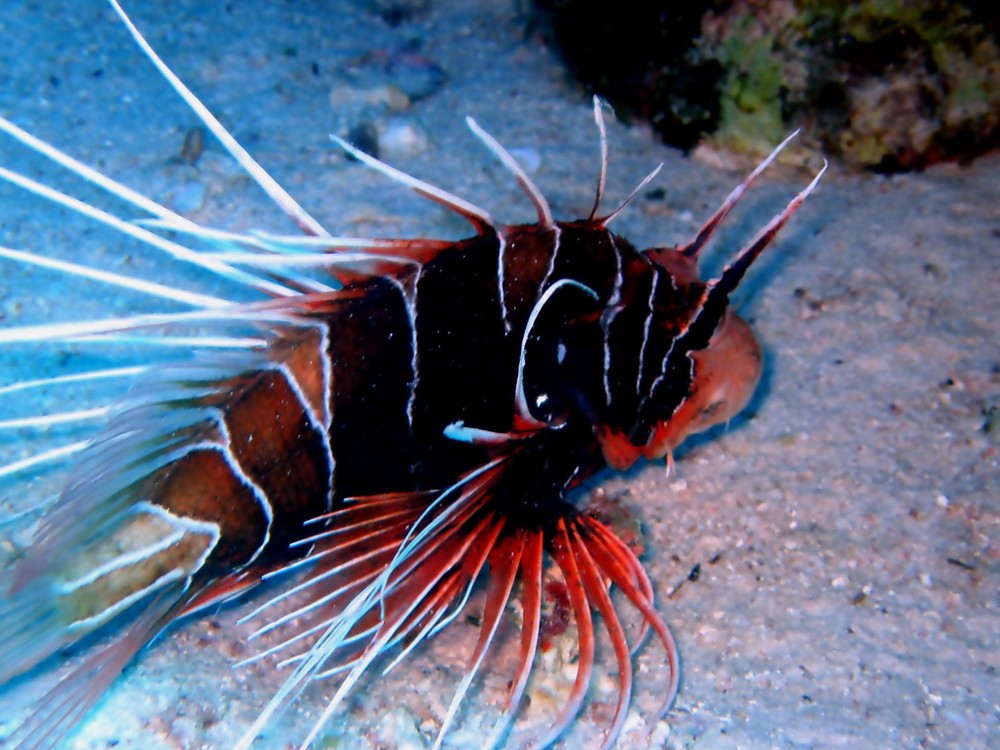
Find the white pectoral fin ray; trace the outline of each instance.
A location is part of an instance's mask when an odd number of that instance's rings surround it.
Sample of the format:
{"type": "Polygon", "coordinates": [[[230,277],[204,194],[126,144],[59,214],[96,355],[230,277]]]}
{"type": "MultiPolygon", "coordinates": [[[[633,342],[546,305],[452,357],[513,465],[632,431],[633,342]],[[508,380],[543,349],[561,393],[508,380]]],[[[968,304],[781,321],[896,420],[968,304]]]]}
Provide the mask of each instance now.
{"type": "Polygon", "coordinates": [[[178,94],[241,166],[261,187],[276,204],[306,233],[314,235],[327,235],[326,230],[287,193],[226,129],[211,112],[164,62],[147,41],[116,0],[108,0],[143,52],[178,94]]]}
{"type": "MultiPolygon", "coordinates": [[[[4,118],[0,117],[0,129],[26,146],[118,198],[156,217],[174,228],[199,226],[190,220],[70,156],[64,152],[25,131],[4,118]]],[[[285,296],[295,293],[281,284],[232,268],[215,264],[201,258],[198,252],[174,243],[153,245],[179,260],[195,264],[236,283],[254,288],[273,296],[285,296]]],[[[89,204],[75,203],[66,195],[19,174],[17,184],[31,192],[76,210],[89,204]]],[[[1,176],[6,178],[17,173],[8,172],[1,176]]],[[[102,217],[86,214],[107,223],[102,217]]],[[[146,234],[137,237],[147,242],[146,234]]],[[[116,222],[115,228],[120,228],[116,222]]]]}
{"type": "MultiPolygon", "coordinates": [[[[222,277],[244,286],[257,289],[272,296],[287,296],[295,292],[280,284],[206,259],[198,252],[153,233],[134,222],[127,221],[24,175],[5,168],[0,167],[0,178],[29,192],[108,226],[159,250],[178,260],[194,264],[222,277]]],[[[102,181],[98,184],[121,198],[137,205],[175,226],[189,226],[193,223],[90,168],[63,154],[60,165],[73,164],[72,171],[87,170],[83,176],[94,181],[99,174],[102,181]]],[[[0,117],[0,129],[10,133],[14,127],[18,133],[23,131],[0,117]]],[[[33,138],[25,144],[33,148],[42,141],[33,138]]],[[[56,150],[46,144],[49,149],[56,150]]]]}
{"type": "Polygon", "coordinates": [[[215,348],[262,349],[274,342],[276,336],[280,338],[282,330],[314,328],[316,322],[303,314],[313,305],[320,305],[336,299],[339,292],[335,291],[253,303],[234,304],[174,313],[154,313],[118,318],[67,321],[0,329],[0,345],[71,341],[83,343],[138,343],[143,345],[167,347],[178,346],[194,350],[215,348]]]}
{"type": "Polygon", "coordinates": [[[148,366],[127,366],[125,367],[109,368],[65,375],[49,377],[23,381],[0,387],[0,397],[13,393],[40,388],[47,388],[58,385],[74,384],[109,379],[130,378],[148,370],[148,366]]]}
{"type": "Polygon", "coordinates": [[[186,290],[94,268],[37,254],[0,246],[0,257],[23,263],[51,269],[79,278],[86,278],[114,286],[151,295],[164,299],[200,308],[215,308],[230,305],[229,301],[207,295],[190,292],[186,290]]]}
{"type": "Polygon", "coordinates": [[[0,467],[0,478],[14,475],[32,469],[57,462],[73,456],[81,452],[92,443],[88,440],[84,440],[57,447],[30,456],[26,458],[10,462],[0,467]]]}
{"type": "MultiPolygon", "coordinates": [[[[126,340],[128,332],[165,326],[193,323],[230,322],[253,322],[254,319],[234,312],[233,317],[228,320],[224,314],[198,311],[191,313],[139,315],[129,318],[93,320],[89,321],[72,321],[0,330],[0,344],[96,340],[126,340]]],[[[260,348],[266,345],[266,340],[255,338],[232,338],[228,341],[233,348],[260,348]]],[[[169,346],[171,340],[169,336],[151,337],[142,340],[148,343],[169,346]]],[[[257,319],[265,323],[275,317],[262,315],[257,319]]],[[[201,343],[202,339],[196,339],[201,347],[209,348],[210,344],[201,343]]],[[[185,339],[184,346],[190,346],[191,340],[185,339]]]]}
{"type": "MultiPolygon", "coordinates": [[[[367,669],[392,648],[405,643],[404,651],[434,634],[465,600],[463,594],[478,576],[502,528],[503,520],[484,509],[502,463],[499,459],[469,473],[460,482],[436,493],[406,493],[356,498],[337,513],[337,526],[345,531],[315,536],[316,546],[310,556],[313,566],[303,584],[312,590],[311,602],[323,602],[315,611],[312,605],[298,609],[294,635],[278,646],[299,645],[305,627],[312,637],[312,644],[284,661],[295,669],[236,747],[247,749],[278,713],[288,707],[314,680],[347,672],[302,746],[307,748],[367,669]],[[388,522],[373,533],[356,524],[379,518],[388,522]],[[376,557],[368,560],[375,542],[364,535],[375,533],[378,538],[376,557]]],[[[256,618],[271,602],[252,614],[256,618]]],[[[272,601],[282,601],[283,593],[272,601]]]]}

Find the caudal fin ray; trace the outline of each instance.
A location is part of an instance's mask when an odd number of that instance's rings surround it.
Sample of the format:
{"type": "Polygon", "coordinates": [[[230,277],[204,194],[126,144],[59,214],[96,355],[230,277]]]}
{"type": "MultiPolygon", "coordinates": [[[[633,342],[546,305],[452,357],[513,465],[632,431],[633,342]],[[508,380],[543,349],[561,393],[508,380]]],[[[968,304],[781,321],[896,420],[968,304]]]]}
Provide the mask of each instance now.
{"type": "MultiPolygon", "coordinates": [[[[24,750],[54,750],[60,747],[82,718],[100,699],[132,658],[174,619],[184,600],[184,586],[178,583],[160,593],[141,610],[136,618],[122,633],[116,634],[110,642],[94,646],[90,653],[35,704],[26,719],[4,741],[5,745],[24,750]]],[[[38,642],[46,642],[40,635],[53,627],[52,622],[34,623],[33,631],[38,642]]],[[[6,635],[4,605],[0,604],[0,636],[6,635]]],[[[0,668],[8,657],[5,637],[0,647],[0,668]]],[[[0,671],[0,682],[5,681],[0,671]]]]}

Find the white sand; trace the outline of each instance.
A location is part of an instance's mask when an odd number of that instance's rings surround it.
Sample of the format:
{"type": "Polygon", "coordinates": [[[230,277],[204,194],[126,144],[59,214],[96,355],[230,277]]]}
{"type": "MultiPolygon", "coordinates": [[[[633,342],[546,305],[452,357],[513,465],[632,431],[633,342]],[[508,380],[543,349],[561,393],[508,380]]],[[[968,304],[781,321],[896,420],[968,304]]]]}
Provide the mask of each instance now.
{"type": "MultiPolygon", "coordinates": [[[[990,434],[983,427],[1000,404],[1000,158],[993,154],[968,167],[942,165],[924,174],[889,178],[832,172],[754,271],[737,302],[766,345],[766,380],[746,418],[684,452],[672,479],[657,465],[591,483],[612,492],[628,489],[626,501],[645,523],[648,565],[685,662],[681,693],[655,744],[670,748],[993,747],[1000,743],[1000,692],[997,657],[1000,556],[999,419],[990,434]],[[698,562],[702,576],[665,598],[698,562]]],[[[347,125],[328,104],[333,72],[346,60],[420,37],[424,54],[450,74],[444,88],[400,115],[427,138],[426,148],[393,163],[474,201],[505,222],[532,221],[533,211],[509,177],[464,128],[461,115],[471,114],[509,147],[534,149],[541,162],[534,176],[560,218],[587,214],[597,173],[597,140],[585,97],[567,82],[557,60],[533,38],[523,41],[514,3],[432,3],[428,16],[394,30],[346,2],[132,1],[128,8],[155,46],[269,170],[334,232],[392,236],[462,234],[461,222],[341,158],[325,136],[347,125]]],[[[292,229],[210,143],[197,171],[170,164],[194,119],[146,63],[100,0],[0,5],[0,111],[40,136],[163,201],[181,189],[208,191],[199,221],[234,228],[292,229]]],[[[221,748],[229,745],[283,679],[269,666],[232,672],[231,661],[249,653],[235,612],[227,610],[180,627],[149,649],[115,686],[71,744],[71,748],[221,748]]],[[[429,746],[462,666],[459,650],[473,642],[473,629],[460,620],[443,641],[384,678],[372,678],[323,746],[359,748],[429,746]]],[[[681,243],[739,179],[658,145],[644,126],[611,125],[610,205],[661,160],[665,200],[637,199],[616,228],[640,246],[681,243]]],[[[214,283],[5,187],[0,192],[0,242],[210,290],[214,283]]],[[[0,267],[0,308],[4,324],[122,314],[148,302],[3,263],[0,267]]],[[[778,168],[733,216],[707,260],[715,270],[810,177],[778,168]]],[[[286,716],[255,748],[289,747],[323,704],[319,694],[286,716]]],[[[0,692],[0,733],[51,680],[52,671],[0,692]]],[[[595,690],[598,705],[586,710],[564,746],[592,746],[614,696],[595,690]]],[[[65,361],[3,349],[0,366],[5,381],[65,361]]],[[[493,714],[469,709],[448,746],[477,748],[493,714]]],[[[3,139],[0,164],[55,180],[53,169],[3,139]]],[[[639,670],[636,693],[647,704],[664,676],[639,670]]],[[[498,673],[475,698],[483,706],[502,695],[507,677],[498,673]]],[[[38,498],[2,495],[0,513],[9,514],[38,498]]],[[[641,731],[625,733],[620,748],[647,747],[641,731]]],[[[647,647],[642,664],[655,667],[659,653],[647,647]]],[[[77,194],[98,201],[95,192],[71,182],[77,194]]],[[[0,442],[9,457],[19,446],[0,442]]]]}

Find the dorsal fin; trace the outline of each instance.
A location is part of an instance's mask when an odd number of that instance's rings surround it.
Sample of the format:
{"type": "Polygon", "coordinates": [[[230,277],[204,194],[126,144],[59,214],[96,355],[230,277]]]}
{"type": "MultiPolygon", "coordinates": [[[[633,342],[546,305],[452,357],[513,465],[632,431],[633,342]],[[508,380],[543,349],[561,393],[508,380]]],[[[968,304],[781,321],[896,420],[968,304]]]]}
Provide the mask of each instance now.
{"type": "Polygon", "coordinates": [[[519,185],[529,198],[536,209],[539,224],[547,229],[552,229],[555,225],[551,210],[546,200],[540,191],[514,157],[491,135],[481,128],[472,117],[466,117],[466,122],[471,131],[488,147],[507,169],[513,173],[519,185]]]}
{"type": "Polygon", "coordinates": [[[588,217],[588,222],[594,221],[600,206],[606,186],[608,159],[608,147],[607,130],[604,115],[605,108],[613,112],[609,104],[596,94],[593,98],[594,119],[600,133],[600,170],[593,207],[588,217]]]}
{"type": "Polygon", "coordinates": [[[619,205],[616,209],[606,216],[597,220],[600,225],[605,227],[621,213],[630,203],[640,191],[656,177],[663,167],[662,162],[647,175],[619,205]]]}
{"type": "Polygon", "coordinates": [[[809,195],[816,187],[828,168],[828,162],[824,159],[823,166],[806,188],[793,198],[781,212],[775,216],[764,226],[747,246],[726,267],[720,277],[709,284],[710,292],[728,295],[736,288],[751,264],[756,260],[771,241],[809,195]]]}
{"type": "Polygon", "coordinates": [[[696,258],[700,251],[709,240],[717,228],[728,215],[755,180],[771,163],[800,131],[796,129],[780,143],[727,197],[719,208],[703,225],[692,240],[685,245],[677,249],[688,257],[696,258]]]}
{"type": "Polygon", "coordinates": [[[828,164],[824,159],[823,166],[810,183],[789,202],[783,210],[773,217],[724,269],[721,275],[708,283],[702,297],[702,303],[682,337],[683,346],[678,346],[678,352],[704,348],[725,314],[731,293],[735,290],[749,268],[814,189],[826,171],[828,164]]]}
{"type": "Polygon", "coordinates": [[[494,226],[494,222],[486,211],[444,190],[401,171],[362,151],[338,136],[332,134],[330,138],[340,147],[353,157],[367,166],[410,188],[419,194],[457,213],[467,219],[476,229],[478,234],[482,235],[494,226]]]}

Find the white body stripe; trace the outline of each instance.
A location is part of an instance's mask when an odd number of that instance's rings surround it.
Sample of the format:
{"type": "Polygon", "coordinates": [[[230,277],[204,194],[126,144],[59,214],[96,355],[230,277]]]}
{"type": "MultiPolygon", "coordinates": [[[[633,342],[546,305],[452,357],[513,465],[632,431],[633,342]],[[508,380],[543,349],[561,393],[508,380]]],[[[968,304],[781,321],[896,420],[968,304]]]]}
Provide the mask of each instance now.
{"type": "MultiPolygon", "coordinates": [[[[322,390],[324,411],[322,415],[317,414],[301,385],[285,362],[280,364],[275,367],[282,374],[302,405],[308,422],[320,433],[325,453],[329,461],[331,475],[326,503],[326,511],[332,510],[333,504],[333,475],[336,464],[330,441],[330,429],[332,422],[329,405],[330,381],[328,375],[332,369],[324,347],[322,354],[324,376],[322,390]]],[[[326,326],[324,326],[324,343],[326,339],[325,334],[326,326]]]]}
{"type": "Polygon", "coordinates": [[[556,259],[560,249],[561,241],[561,229],[557,223],[553,228],[554,234],[552,244],[552,251],[546,272],[538,288],[538,296],[543,294],[554,272],[556,263],[556,259]]]}
{"type": "Polygon", "coordinates": [[[620,311],[621,290],[623,282],[623,261],[621,252],[612,233],[608,231],[607,235],[613,247],[616,263],[616,269],[615,278],[611,294],[604,312],[601,317],[601,324],[603,336],[603,382],[607,406],[611,405],[612,398],[610,380],[610,331],[612,323],[620,311]]]}
{"type": "Polygon", "coordinates": [[[505,265],[507,245],[505,234],[502,232],[497,232],[497,236],[499,245],[498,250],[497,274],[498,296],[501,313],[501,317],[504,327],[505,333],[511,332],[511,325],[509,319],[509,312],[506,301],[505,280],[505,265]]]}
{"type": "Polygon", "coordinates": [[[424,267],[420,265],[413,280],[390,277],[386,277],[399,291],[405,303],[408,322],[411,333],[411,362],[412,378],[409,384],[406,411],[408,424],[412,430],[416,400],[416,391],[419,380],[419,347],[417,325],[417,300],[418,288],[424,267]]]}
{"type": "Polygon", "coordinates": [[[662,274],[655,266],[652,270],[652,279],[649,296],[647,300],[647,314],[644,321],[642,341],[639,351],[639,358],[636,385],[636,395],[641,398],[642,394],[642,382],[645,369],[645,358],[653,317],[654,306],[657,295],[659,285],[662,274]]]}
{"type": "MultiPolygon", "coordinates": [[[[708,287],[706,287],[697,303],[694,311],[686,322],[682,325],[680,329],[671,341],[670,345],[661,362],[660,373],[654,380],[650,387],[649,392],[646,396],[651,396],[657,389],[666,376],[666,372],[669,361],[678,341],[682,340],[689,329],[692,322],[694,322],[703,309],[708,293],[708,287]]],[[[687,355],[689,365],[693,367],[693,360],[691,360],[690,351],[687,355]]]]}
{"type": "Polygon", "coordinates": [[[171,534],[162,538],[159,542],[118,556],[101,565],[95,567],[79,578],[59,584],[58,588],[61,594],[67,594],[93,583],[104,576],[152,557],[182,540],[185,534],[181,529],[171,534]]]}
{"type": "Polygon", "coordinates": [[[182,571],[175,569],[166,573],[147,586],[119,600],[109,607],[95,615],[71,622],[67,627],[68,631],[81,630],[86,633],[103,624],[133,604],[170,583],[185,577],[182,571]]]}
{"type": "Polygon", "coordinates": [[[273,508],[265,491],[244,470],[233,450],[232,439],[223,412],[212,409],[216,424],[225,443],[219,444],[208,442],[197,443],[191,446],[191,452],[200,449],[216,450],[220,452],[232,472],[253,494],[261,508],[267,524],[261,543],[245,564],[249,565],[261,554],[268,544],[274,519],[273,508]]]}
{"type": "Polygon", "coordinates": [[[87,632],[111,619],[148,595],[175,581],[190,577],[202,568],[221,538],[221,532],[219,524],[175,515],[162,507],[146,501],[135,504],[135,510],[154,516],[174,526],[178,530],[159,543],[135,552],[119,556],[84,576],[62,586],[61,593],[70,593],[97,580],[107,574],[149,558],[182,540],[189,532],[209,537],[210,542],[200,557],[186,570],[176,568],[167,572],[146,586],[120,599],[108,607],[94,615],[74,621],[66,629],[87,632]]]}

